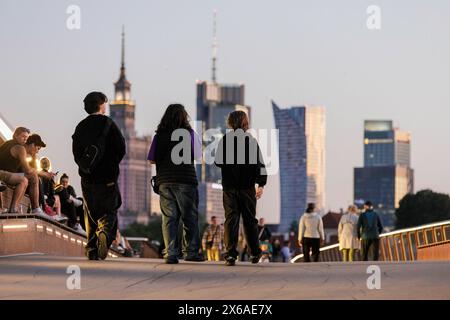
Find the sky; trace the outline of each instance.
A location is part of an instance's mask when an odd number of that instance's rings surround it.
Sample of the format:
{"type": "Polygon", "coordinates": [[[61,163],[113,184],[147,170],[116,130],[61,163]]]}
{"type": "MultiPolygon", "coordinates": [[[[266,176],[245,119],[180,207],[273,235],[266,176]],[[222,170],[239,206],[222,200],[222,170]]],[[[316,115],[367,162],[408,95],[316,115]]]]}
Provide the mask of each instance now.
{"type": "MultiPolygon", "coordinates": [[[[132,82],[132,98],[137,102],[136,124],[139,134],[152,134],[166,106],[174,101],[184,103],[195,120],[195,80],[210,80],[213,11],[218,10],[217,29],[218,43],[217,78],[220,83],[244,83],[246,87],[246,103],[252,107],[252,125],[256,128],[274,128],[271,99],[283,107],[308,104],[325,106],[327,119],[326,180],[326,204],[329,209],[338,210],[353,202],[353,168],[363,164],[363,123],[365,119],[390,119],[398,127],[412,133],[412,166],[415,171],[415,191],[427,188],[450,194],[450,58],[450,2],[446,0],[423,1],[417,0],[274,1],[254,0],[170,0],[160,1],[70,0],[0,0],[0,75],[1,113],[12,126],[24,125],[41,134],[48,146],[41,154],[51,157],[55,169],[68,173],[80,194],[79,181],[71,153],[71,135],[77,123],[85,117],[82,100],[91,90],[100,90],[113,98],[113,82],[118,79],[120,63],[120,37],[122,25],[126,27],[126,64],[128,80],[132,82]],[[369,5],[377,5],[381,11],[381,30],[368,30],[366,23],[369,15],[366,11],[369,5]],[[65,24],[70,15],[65,12],[70,5],[77,5],[81,10],[80,30],[69,30],[65,24]]],[[[261,214],[273,220],[279,201],[276,177],[270,177],[261,214]]]]}

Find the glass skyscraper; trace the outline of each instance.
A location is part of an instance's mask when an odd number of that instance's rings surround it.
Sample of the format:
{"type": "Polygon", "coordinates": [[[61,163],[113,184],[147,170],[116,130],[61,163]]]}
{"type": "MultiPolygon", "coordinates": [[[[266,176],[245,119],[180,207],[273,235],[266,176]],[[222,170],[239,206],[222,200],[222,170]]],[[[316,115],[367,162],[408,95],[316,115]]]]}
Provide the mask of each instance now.
{"type": "Polygon", "coordinates": [[[273,101],[272,105],[276,127],[279,131],[280,188],[281,205],[280,212],[280,223],[277,232],[288,233],[293,223],[298,224],[299,218],[304,212],[308,203],[314,202],[319,211],[325,207],[325,143],[326,129],[325,108],[318,106],[301,106],[282,109],[273,101]]]}
{"type": "Polygon", "coordinates": [[[392,121],[386,120],[367,120],[364,124],[364,167],[354,169],[354,201],[360,203],[370,200],[374,205],[376,210],[380,213],[384,225],[388,228],[392,228],[395,224],[395,209],[398,208],[400,200],[407,194],[413,192],[414,173],[410,166],[410,148],[411,140],[410,133],[393,127],[392,121]]]}

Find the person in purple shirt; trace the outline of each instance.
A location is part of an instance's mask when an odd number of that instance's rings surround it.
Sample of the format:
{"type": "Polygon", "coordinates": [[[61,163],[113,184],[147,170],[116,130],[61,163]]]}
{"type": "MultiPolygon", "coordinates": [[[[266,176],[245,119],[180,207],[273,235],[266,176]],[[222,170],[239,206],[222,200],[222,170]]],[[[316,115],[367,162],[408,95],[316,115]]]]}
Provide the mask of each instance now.
{"type": "Polygon", "coordinates": [[[201,262],[205,259],[199,254],[200,248],[200,239],[198,223],[198,184],[194,161],[201,156],[201,141],[189,124],[189,117],[183,105],[179,104],[171,104],[167,108],[159,124],[148,154],[148,159],[151,163],[156,164],[156,183],[159,187],[160,203],[162,214],[162,228],[165,247],[163,254],[167,264],[178,264],[179,246],[179,233],[180,219],[183,224],[183,233],[182,250],[185,261],[201,262]]]}

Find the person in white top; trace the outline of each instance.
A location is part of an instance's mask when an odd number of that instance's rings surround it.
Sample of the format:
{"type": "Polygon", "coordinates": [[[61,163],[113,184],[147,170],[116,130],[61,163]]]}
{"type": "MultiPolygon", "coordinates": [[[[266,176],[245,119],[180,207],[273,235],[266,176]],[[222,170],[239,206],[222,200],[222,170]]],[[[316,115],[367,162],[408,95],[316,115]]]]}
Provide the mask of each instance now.
{"type": "Polygon", "coordinates": [[[300,219],[299,225],[298,244],[301,248],[303,246],[304,262],[311,262],[310,251],[312,248],[312,262],[319,262],[320,246],[322,242],[323,244],[325,238],[324,233],[322,218],[319,214],[315,212],[315,203],[309,203],[305,213],[300,219]]]}
{"type": "Polygon", "coordinates": [[[350,205],[348,209],[347,213],[342,216],[340,220],[338,228],[339,248],[341,252],[343,261],[354,261],[354,256],[355,250],[359,250],[360,246],[357,233],[357,224],[359,216],[357,207],[354,205],[350,205]]]}

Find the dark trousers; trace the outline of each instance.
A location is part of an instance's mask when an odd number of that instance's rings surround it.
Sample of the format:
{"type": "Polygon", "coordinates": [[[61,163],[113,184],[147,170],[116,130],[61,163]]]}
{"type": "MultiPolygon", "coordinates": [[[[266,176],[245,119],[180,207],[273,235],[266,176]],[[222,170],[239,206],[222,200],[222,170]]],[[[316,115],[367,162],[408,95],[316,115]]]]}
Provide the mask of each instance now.
{"type": "Polygon", "coordinates": [[[361,242],[361,255],[362,261],[378,261],[379,259],[379,239],[363,239],[361,242]]]}
{"type": "Polygon", "coordinates": [[[84,215],[87,238],[86,252],[87,256],[91,251],[96,251],[98,248],[97,243],[98,235],[103,232],[107,237],[109,247],[116,237],[117,229],[117,211],[122,204],[120,192],[117,183],[108,184],[93,184],[87,183],[82,180],[81,183],[84,200],[84,215]]]}
{"type": "Polygon", "coordinates": [[[255,189],[252,188],[247,190],[225,190],[223,193],[223,202],[225,214],[224,233],[224,240],[226,252],[225,257],[230,257],[236,259],[238,255],[237,247],[239,235],[239,227],[240,217],[242,214],[245,235],[248,248],[251,256],[259,256],[261,252],[259,247],[258,232],[258,220],[255,218],[256,214],[256,196],[255,189]]]}
{"type": "Polygon", "coordinates": [[[61,213],[65,215],[68,219],[68,223],[67,223],[70,228],[73,228],[77,222],[77,211],[75,206],[73,203],[69,202],[70,194],[67,190],[66,188],[62,188],[62,190],[56,194],[60,197],[61,209],[61,213]]]}
{"type": "Polygon", "coordinates": [[[193,257],[199,255],[200,241],[198,221],[198,190],[196,185],[180,184],[160,184],[160,206],[162,213],[162,225],[165,248],[163,252],[164,257],[174,256],[176,257],[180,254],[179,242],[180,233],[179,231],[181,219],[183,225],[182,232],[182,252],[187,257],[193,257]]]}
{"type": "Polygon", "coordinates": [[[304,237],[302,240],[303,251],[304,257],[304,262],[311,262],[311,258],[312,258],[312,262],[317,262],[319,261],[320,251],[320,239],[318,238],[310,238],[304,237]],[[310,256],[310,252],[312,249],[312,256],[310,256]]]}

